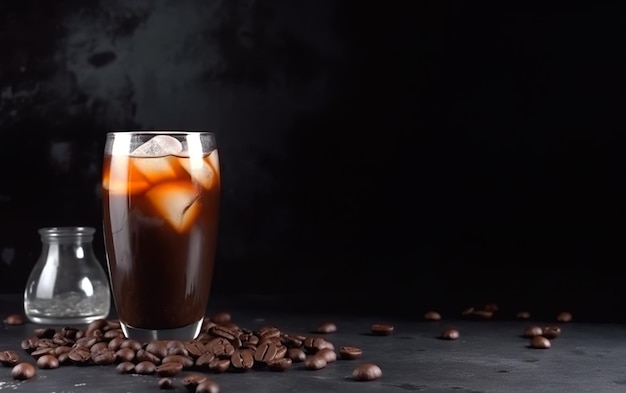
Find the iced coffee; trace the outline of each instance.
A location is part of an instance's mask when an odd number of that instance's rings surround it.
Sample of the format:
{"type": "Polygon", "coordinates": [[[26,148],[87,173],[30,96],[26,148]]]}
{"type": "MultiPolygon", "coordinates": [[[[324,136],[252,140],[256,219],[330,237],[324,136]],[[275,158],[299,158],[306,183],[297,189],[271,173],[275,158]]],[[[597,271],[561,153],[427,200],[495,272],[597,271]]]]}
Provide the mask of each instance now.
{"type": "Polygon", "coordinates": [[[129,337],[141,339],[190,339],[198,334],[205,314],[210,292],[216,249],[220,195],[220,172],[218,154],[214,134],[195,132],[137,132],[108,133],[103,164],[103,215],[105,243],[112,290],[117,312],[125,334],[129,337]]]}

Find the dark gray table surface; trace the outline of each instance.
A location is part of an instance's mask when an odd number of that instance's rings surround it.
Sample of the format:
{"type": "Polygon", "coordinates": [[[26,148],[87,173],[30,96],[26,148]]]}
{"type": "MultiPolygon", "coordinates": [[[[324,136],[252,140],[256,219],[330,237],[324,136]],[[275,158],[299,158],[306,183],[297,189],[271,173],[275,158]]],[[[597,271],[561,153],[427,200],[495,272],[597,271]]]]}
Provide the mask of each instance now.
{"type": "MultiPolygon", "coordinates": [[[[350,316],[349,312],[338,315],[311,314],[303,310],[288,312],[246,306],[245,300],[213,300],[208,311],[229,310],[238,326],[253,328],[272,324],[284,331],[308,334],[322,321],[331,320],[337,324],[338,332],[325,335],[335,346],[350,345],[361,347],[365,353],[360,360],[339,360],[318,371],[304,370],[300,363],[285,372],[254,370],[242,373],[208,374],[221,386],[221,392],[411,392],[626,392],[626,326],[618,324],[563,323],[561,336],[552,341],[552,348],[544,350],[528,348],[528,340],[520,336],[528,323],[556,325],[553,321],[511,320],[468,320],[457,315],[439,321],[426,321],[420,317],[398,319],[376,316],[350,316]],[[349,378],[353,369],[360,361],[377,363],[384,373],[381,379],[369,382],[356,382],[349,378]],[[368,334],[371,323],[386,322],[395,325],[395,332],[389,336],[372,336],[368,334]],[[462,336],[454,341],[439,340],[438,335],[447,327],[457,328],[462,336]]],[[[73,392],[159,392],[157,376],[119,375],[113,366],[67,366],[52,370],[38,370],[35,379],[18,382],[11,377],[11,367],[0,367],[0,391],[68,393],[73,392]]],[[[28,361],[34,360],[20,348],[21,340],[32,335],[33,330],[42,326],[27,323],[20,326],[4,326],[0,335],[0,350],[15,349],[28,361]]],[[[4,315],[21,310],[21,297],[4,295],[0,299],[0,310],[4,315]]],[[[184,372],[174,379],[178,388],[168,391],[185,392],[180,382],[184,372]]]]}

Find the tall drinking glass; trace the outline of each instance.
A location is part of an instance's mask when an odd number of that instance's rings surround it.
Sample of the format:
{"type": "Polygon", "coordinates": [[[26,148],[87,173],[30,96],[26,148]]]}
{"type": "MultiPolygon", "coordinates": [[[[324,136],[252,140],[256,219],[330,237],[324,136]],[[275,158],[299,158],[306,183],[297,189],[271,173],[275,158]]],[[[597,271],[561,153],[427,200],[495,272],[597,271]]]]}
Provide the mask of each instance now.
{"type": "Polygon", "coordinates": [[[121,326],[126,337],[144,341],[167,339],[193,339],[199,334],[205,314],[210,292],[216,249],[220,192],[220,174],[218,153],[214,134],[206,132],[162,131],[126,131],[107,133],[103,165],[103,225],[108,267],[115,304],[121,326]]]}

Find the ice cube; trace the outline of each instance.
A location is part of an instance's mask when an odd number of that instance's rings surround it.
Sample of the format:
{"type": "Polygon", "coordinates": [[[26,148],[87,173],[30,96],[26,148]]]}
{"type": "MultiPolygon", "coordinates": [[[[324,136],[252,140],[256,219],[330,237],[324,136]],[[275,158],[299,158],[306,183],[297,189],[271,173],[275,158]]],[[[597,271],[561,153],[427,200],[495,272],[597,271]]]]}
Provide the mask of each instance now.
{"type": "Polygon", "coordinates": [[[218,150],[216,149],[210,153],[206,159],[209,164],[213,169],[215,174],[219,175],[220,171],[219,160],[218,150]]]}
{"type": "Polygon", "coordinates": [[[163,217],[177,232],[182,233],[188,230],[200,212],[200,205],[197,201],[199,194],[194,185],[188,182],[169,182],[157,186],[147,192],[146,196],[157,210],[163,217]]]}
{"type": "Polygon", "coordinates": [[[146,179],[129,160],[127,156],[116,156],[111,159],[110,165],[104,173],[102,180],[102,187],[111,194],[126,195],[130,195],[144,191],[151,185],[146,179]]]}
{"type": "Polygon", "coordinates": [[[176,171],[177,157],[169,156],[161,157],[132,157],[132,163],[137,170],[139,172],[149,181],[153,183],[161,181],[175,178],[177,174],[176,171]]]}
{"type": "Polygon", "coordinates": [[[179,154],[183,148],[181,142],[169,135],[157,135],[152,138],[135,149],[131,154],[131,156],[151,157],[155,157],[179,154]]]}
{"type": "Polygon", "coordinates": [[[180,157],[178,159],[180,164],[190,175],[194,180],[202,185],[206,189],[211,189],[216,179],[215,173],[214,171],[207,161],[206,161],[201,157],[192,157],[188,158],[180,157]]]}

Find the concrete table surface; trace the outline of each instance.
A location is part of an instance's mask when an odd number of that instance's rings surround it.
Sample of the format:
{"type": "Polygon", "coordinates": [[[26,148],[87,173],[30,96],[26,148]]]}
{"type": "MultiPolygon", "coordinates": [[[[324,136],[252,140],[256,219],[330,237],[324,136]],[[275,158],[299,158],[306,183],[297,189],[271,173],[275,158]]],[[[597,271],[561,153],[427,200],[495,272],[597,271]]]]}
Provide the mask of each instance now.
{"type": "MultiPolygon", "coordinates": [[[[420,316],[412,319],[342,314],[327,315],[295,309],[290,312],[246,306],[245,301],[220,299],[212,302],[206,314],[227,309],[238,326],[252,329],[265,325],[274,325],[283,331],[311,335],[314,328],[323,321],[332,320],[338,327],[338,332],[322,335],[336,346],[349,345],[363,348],[363,357],[356,360],[339,360],[318,371],[305,370],[301,363],[294,363],[292,368],[284,372],[253,370],[246,372],[207,373],[209,377],[220,384],[221,392],[399,392],[608,392],[626,392],[626,325],[569,322],[560,325],[562,334],[552,341],[551,349],[533,349],[528,347],[529,340],[521,336],[527,324],[558,325],[552,321],[514,320],[471,320],[456,316],[436,321],[426,321],[420,316]],[[381,379],[368,382],[355,382],[350,377],[353,369],[360,362],[374,362],[384,371],[381,379]],[[373,336],[368,333],[372,323],[390,323],[396,328],[390,336],[373,336]],[[441,333],[448,326],[460,331],[460,338],[452,341],[438,339],[441,333]]],[[[54,370],[38,370],[35,378],[25,381],[17,381],[11,378],[11,367],[0,367],[0,391],[68,393],[73,392],[129,392],[136,393],[160,391],[156,376],[118,374],[113,366],[82,366],[66,365],[54,370]]],[[[0,350],[15,349],[24,360],[35,362],[20,346],[22,339],[32,336],[35,328],[43,327],[28,322],[19,326],[4,326],[0,334],[0,350]]],[[[21,312],[21,297],[3,294],[0,298],[0,311],[4,317],[10,313],[21,312]]],[[[186,371],[174,378],[176,392],[186,391],[180,382],[186,371]]]]}

